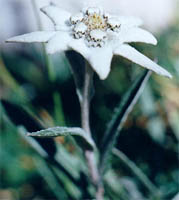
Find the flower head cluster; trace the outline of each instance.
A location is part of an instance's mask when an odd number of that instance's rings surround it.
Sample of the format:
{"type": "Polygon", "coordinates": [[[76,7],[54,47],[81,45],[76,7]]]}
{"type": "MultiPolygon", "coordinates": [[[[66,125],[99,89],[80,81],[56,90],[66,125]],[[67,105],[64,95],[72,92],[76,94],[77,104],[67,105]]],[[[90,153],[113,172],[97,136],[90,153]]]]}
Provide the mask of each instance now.
{"type": "Polygon", "coordinates": [[[82,38],[83,37],[86,44],[90,47],[100,47],[104,46],[107,39],[108,33],[116,32],[120,30],[120,21],[116,18],[113,17],[109,18],[109,14],[108,16],[102,9],[98,8],[87,8],[89,9],[84,9],[79,13],[70,17],[70,22],[72,26],[73,24],[73,34],[76,39],[82,38]]]}
{"type": "Polygon", "coordinates": [[[113,55],[119,55],[126,58],[131,61],[157,73],[164,76],[172,78],[171,74],[164,69],[129,45],[130,42],[141,42],[156,45],[157,41],[153,35],[141,28],[142,22],[140,19],[132,17],[114,16],[104,12],[102,8],[94,7],[89,7],[82,9],[79,13],[72,15],[66,11],[53,5],[51,5],[41,9],[41,11],[49,17],[54,24],[55,28],[55,31],[38,31],[8,39],[7,42],[23,42],[27,43],[38,42],[42,42],[47,43],[46,47],[49,54],[52,54],[58,52],[70,50],[74,50],[78,52],[89,62],[91,66],[102,79],[106,78],[110,72],[111,62],[113,55]]]}

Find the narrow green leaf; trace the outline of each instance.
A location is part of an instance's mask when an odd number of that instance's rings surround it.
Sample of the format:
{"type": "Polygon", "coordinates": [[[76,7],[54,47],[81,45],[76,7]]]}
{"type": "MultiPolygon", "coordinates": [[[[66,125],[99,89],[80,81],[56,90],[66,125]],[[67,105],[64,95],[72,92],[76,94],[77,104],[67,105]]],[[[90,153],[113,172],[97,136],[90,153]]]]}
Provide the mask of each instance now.
{"type": "MultiPolygon", "coordinates": [[[[68,179],[76,185],[78,185],[79,173],[79,172],[76,172],[76,168],[74,166],[74,160],[75,158],[73,156],[73,160],[70,164],[71,168],[69,168],[66,166],[70,163],[68,162],[71,158],[72,161],[72,157],[70,157],[70,154],[66,152],[64,147],[62,145],[61,148],[61,152],[63,148],[63,154],[62,152],[59,156],[59,148],[57,145],[57,152],[55,156],[56,157],[50,157],[42,146],[38,143],[36,139],[38,139],[45,140],[41,138],[37,138],[27,137],[26,135],[27,131],[23,126],[19,126],[18,129],[19,134],[20,134],[25,141],[42,157],[50,166],[52,166],[56,167],[59,171],[59,172],[64,174],[68,179]],[[65,156],[65,160],[64,158],[65,156]]],[[[80,168],[78,168],[79,170],[80,171],[80,168]]],[[[48,146],[48,141],[47,144],[48,146]]]]}
{"type": "Polygon", "coordinates": [[[37,140],[34,139],[36,138],[27,137],[25,133],[28,131],[23,127],[25,126],[17,126],[17,130],[18,132],[25,141],[38,153],[41,157],[45,159],[49,157],[47,152],[46,151],[42,146],[37,140]]]}
{"type": "Polygon", "coordinates": [[[56,92],[55,91],[53,95],[54,103],[54,111],[55,119],[55,123],[59,125],[59,124],[63,126],[65,126],[65,119],[63,109],[62,102],[61,98],[60,93],[56,92]]]}
{"type": "Polygon", "coordinates": [[[150,135],[154,140],[155,141],[161,144],[165,144],[164,143],[166,139],[165,128],[165,124],[163,120],[157,113],[157,106],[155,100],[154,93],[153,95],[152,90],[150,86],[151,85],[147,85],[145,89],[145,90],[141,96],[140,100],[141,110],[145,117],[151,116],[148,121],[147,124],[147,129],[150,135]]]}
{"type": "Polygon", "coordinates": [[[1,99],[0,103],[0,107],[4,107],[3,112],[1,110],[0,114],[0,118],[4,111],[7,113],[7,117],[17,126],[18,130],[19,133],[28,144],[39,154],[42,158],[47,159],[48,162],[54,166],[55,166],[61,171],[75,184],[77,184],[77,182],[72,173],[65,168],[61,160],[56,158],[58,149],[55,142],[52,138],[36,138],[28,137],[27,138],[26,133],[32,131],[36,131],[40,129],[45,128],[40,124],[27,112],[22,107],[17,105],[18,104],[11,103],[1,99]],[[18,119],[17,117],[18,114],[18,119]]]}
{"type": "Polygon", "coordinates": [[[95,145],[92,139],[84,130],[80,128],[76,128],[60,127],[54,127],[46,129],[40,131],[29,133],[28,132],[28,136],[43,137],[47,138],[50,137],[67,136],[75,136],[73,137],[77,140],[75,141],[80,144],[84,149],[93,150],[95,147],[95,145]]]}
{"type": "Polygon", "coordinates": [[[148,190],[152,195],[152,196],[156,197],[160,197],[161,195],[159,190],[158,189],[149,179],[142,171],[141,169],[136,166],[134,162],[133,162],[123,153],[119,150],[115,148],[113,148],[112,152],[115,156],[119,158],[122,163],[125,164],[125,165],[136,177],[148,190]]]}
{"type": "Polygon", "coordinates": [[[115,113],[113,117],[108,126],[103,138],[101,147],[100,152],[101,150],[100,167],[100,171],[101,175],[103,173],[105,168],[105,164],[108,158],[108,155],[111,151],[116,141],[116,139],[119,134],[121,129],[129,114],[133,108],[141,94],[151,74],[151,71],[146,70],[134,83],[129,90],[124,96],[124,97],[115,111],[115,113]]]}
{"type": "Polygon", "coordinates": [[[69,194],[70,198],[67,199],[81,199],[81,194],[82,196],[81,191],[79,185],[75,184],[72,182],[71,181],[66,175],[62,173],[58,170],[55,168],[53,168],[53,169],[57,176],[60,181],[61,179],[61,181],[63,184],[63,190],[64,190],[69,194]]]}
{"type": "Polygon", "coordinates": [[[111,169],[112,170],[110,170],[105,174],[104,179],[104,183],[106,187],[106,192],[111,194],[113,198],[113,199],[128,200],[129,198],[128,194],[124,187],[120,182],[120,180],[116,173],[111,169]]]}
{"type": "Polygon", "coordinates": [[[53,169],[47,162],[43,160],[38,158],[34,158],[34,159],[36,166],[37,169],[39,173],[46,182],[49,187],[56,197],[57,199],[58,200],[62,199],[66,200],[70,198],[67,195],[65,190],[64,189],[63,182],[59,180],[59,179],[53,169]]]}
{"type": "MultiPolygon", "coordinates": [[[[17,126],[24,126],[27,131],[29,132],[33,132],[39,130],[43,128],[42,124],[40,124],[38,120],[37,120],[23,107],[5,100],[1,100],[1,103],[3,107],[6,112],[9,119],[17,126]]],[[[41,146],[43,153],[44,151],[46,155],[52,158],[55,156],[57,150],[56,147],[54,140],[50,138],[45,138],[47,139],[43,140],[40,138],[34,138],[36,142],[34,143],[38,143],[38,147],[40,144],[40,148],[41,146]]]]}

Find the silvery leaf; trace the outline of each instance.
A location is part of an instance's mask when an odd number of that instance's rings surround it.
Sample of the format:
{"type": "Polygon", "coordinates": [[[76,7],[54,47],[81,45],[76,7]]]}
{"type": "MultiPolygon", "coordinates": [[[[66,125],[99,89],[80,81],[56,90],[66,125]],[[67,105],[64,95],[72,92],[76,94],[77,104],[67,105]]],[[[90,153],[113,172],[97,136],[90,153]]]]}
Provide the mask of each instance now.
{"type": "Polygon", "coordinates": [[[93,149],[95,148],[95,145],[91,137],[81,128],[76,128],[58,127],[53,127],[51,128],[50,128],[42,130],[36,132],[28,133],[27,135],[29,136],[45,138],[51,137],[66,136],[70,136],[70,135],[74,137],[77,143],[78,143],[83,146],[83,148],[92,150],[93,149]]]}

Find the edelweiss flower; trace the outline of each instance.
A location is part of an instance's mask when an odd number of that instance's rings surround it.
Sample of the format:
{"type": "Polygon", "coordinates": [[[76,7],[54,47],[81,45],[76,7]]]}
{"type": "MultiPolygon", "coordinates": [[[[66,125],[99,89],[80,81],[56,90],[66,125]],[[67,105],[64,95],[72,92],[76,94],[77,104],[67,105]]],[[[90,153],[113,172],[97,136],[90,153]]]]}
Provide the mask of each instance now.
{"type": "Polygon", "coordinates": [[[78,52],[89,62],[91,66],[101,79],[105,79],[109,75],[113,55],[119,55],[126,58],[131,61],[157,73],[164,76],[171,78],[171,74],[164,69],[129,45],[130,42],[141,42],[156,45],[157,41],[153,35],[139,27],[142,23],[140,19],[131,17],[114,16],[104,12],[101,8],[95,7],[91,7],[85,8],[78,13],[74,15],[53,5],[51,5],[41,9],[41,11],[47,15],[51,19],[55,26],[55,31],[39,31],[14,37],[7,40],[7,42],[22,42],[27,43],[40,42],[47,43],[46,47],[49,54],[52,54],[58,52],[70,50],[74,50],[78,52]]]}

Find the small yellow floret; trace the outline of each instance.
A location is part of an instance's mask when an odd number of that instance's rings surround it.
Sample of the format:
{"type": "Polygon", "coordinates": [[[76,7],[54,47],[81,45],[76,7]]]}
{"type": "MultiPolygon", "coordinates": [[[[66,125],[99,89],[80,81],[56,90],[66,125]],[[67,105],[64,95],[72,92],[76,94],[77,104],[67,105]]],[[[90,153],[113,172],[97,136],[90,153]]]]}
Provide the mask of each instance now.
{"type": "Polygon", "coordinates": [[[87,25],[90,30],[99,29],[103,30],[105,29],[107,25],[106,21],[103,17],[98,14],[94,13],[93,15],[87,17],[89,18],[85,19],[85,21],[84,21],[86,25],[87,25]]]}

